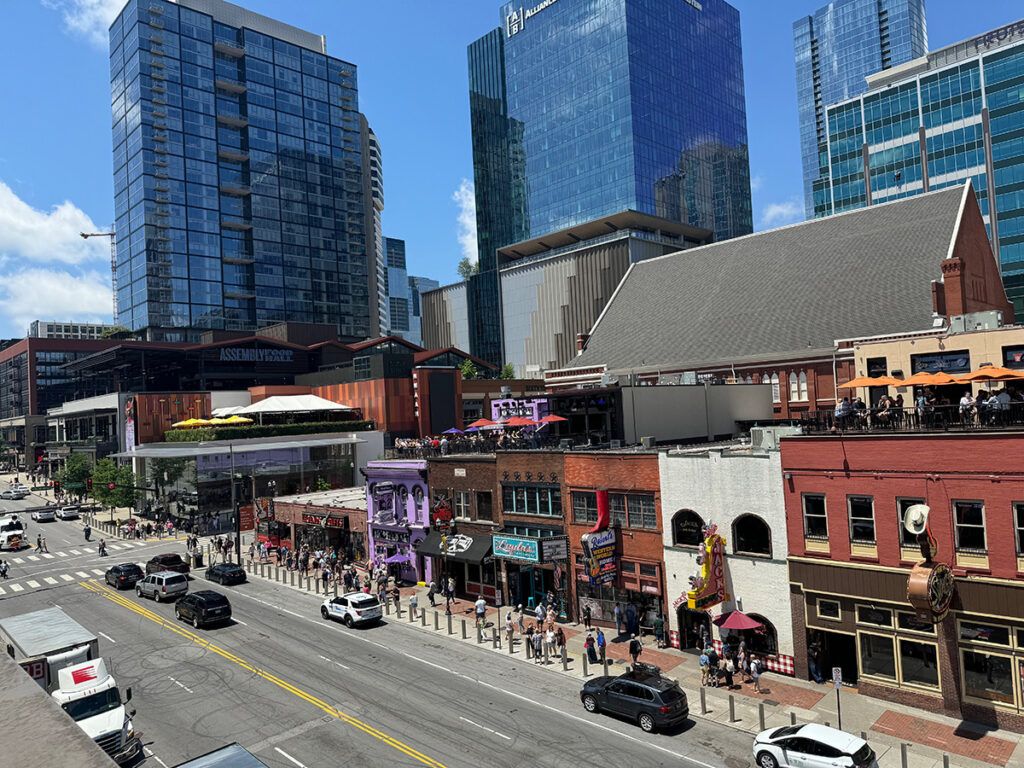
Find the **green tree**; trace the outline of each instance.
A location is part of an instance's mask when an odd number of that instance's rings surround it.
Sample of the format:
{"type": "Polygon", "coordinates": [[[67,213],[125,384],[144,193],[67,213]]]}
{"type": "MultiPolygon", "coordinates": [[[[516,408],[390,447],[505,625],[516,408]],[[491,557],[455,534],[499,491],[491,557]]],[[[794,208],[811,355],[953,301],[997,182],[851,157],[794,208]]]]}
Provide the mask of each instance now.
{"type": "Polygon", "coordinates": [[[152,459],[149,463],[149,475],[151,483],[156,489],[158,499],[163,497],[166,493],[166,489],[173,486],[186,475],[187,470],[192,460],[184,457],[177,457],[173,458],[160,458],[152,459]]]}
{"type": "Polygon", "coordinates": [[[331,485],[326,479],[322,477],[318,477],[316,484],[315,490],[320,491],[324,491],[331,490],[331,485]]]}
{"type": "Polygon", "coordinates": [[[113,510],[119,507],[135,508],[136,503],[135,477],[129,465],[119,465],[109,458],[105,458],[97,463],[93,473],[93,496],[100,504],[113,510]]]}
{"type": "Polygon", "coordinates": [[[499,374],[499,379],[504,380],[512,380],[516,378],[514,366],[510,363],[505,363],[502,367],[499,374]]]}
{"type": "Polygon", "coordinates": [[[101,338],[105,339],[113,337],[117,335],[130,333],[129,329],[123,326],[118,325],[104,330],[101,334],[101,338]]]}
{"type": "Polygon", "coordinates": [[[71,453],[66,459],[64,467],[56,473],[56,480],[60,482],[62,487],[72,494],[79,496],[84,495],[86,482],[91,477],[93,470],[93,464],[85,454],[77,453],[71,453]]]}
{"type": "Polygon", "coordinates": [[[470,380],[479,378],[479,371],[474,363],[471,359],[467,358],[460,364],[460,369],[463,379],[470,380]]]}
{"type": "Polygon", "coordinates": [[[474,275],[479,274],[479,264],[470,260],[468,257],[464,256],[459,262],[457,266],[457,271],[459,275],[463,280],[467,280],[474,275]]]}

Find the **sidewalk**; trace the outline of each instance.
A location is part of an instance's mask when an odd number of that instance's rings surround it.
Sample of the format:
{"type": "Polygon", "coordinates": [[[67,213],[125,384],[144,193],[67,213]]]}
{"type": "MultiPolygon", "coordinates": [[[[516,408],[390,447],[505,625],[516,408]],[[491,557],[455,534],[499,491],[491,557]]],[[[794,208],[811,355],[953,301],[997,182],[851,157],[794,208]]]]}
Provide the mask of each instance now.
{"type": "MultiPolygon", "coordinates": [[[[880,768],[903,768],[901,744],[907,744],[907,768],[942,768],[945,753],[950,765],[959,768],[1024,765],[1024,736],[1007,731],[990,731],[983,726],[861,695],[854,689],[845,687],[840,691],[843,731],[865,735],[877,754],[880,768]]],[[[665,675],[676,679],[689,696],[691,716],[755,734],[763,729],[807,721],[839,726],[835,690],[831,687],[767,672],[761,679],[762,694],[755,693],[750,684],[741,684],[737,674],[734,689],[701,687],[697,656],[670,648],[658,649],[646,638],[641,661],[659,666],[665,675]]],[[[396,618],[427,634],[444,636],[449,642],[478,643],[471,601],[453,600],[450,626],[443,599],[438,599],[436,608],[430,606],[425,587],[402,587],[401,610],[396,617],[393,604],[387,606],[385,619],[396,618]],[[419,614],[411,622],[407,604],[413,593],[417,595],[419,614]]],[[[559,657],[542,661],[546,670],[581,680],[603,674],[602,666],[587,666],[583,647],[586,631],[580,624],[562,624],[567,650],[565,664],[559,657]]],[[[511,649],[507,647],[504,629],[508,607],[487,607],[487,628],[481,635],[481,646],[526,664],[538,663],[528,658],[518,632],[511,649]]],[[[251,577],[278,582],[281,587],[316,594],[318,579],[303,580],[295,571],[289,572],[271,563],[249,565],[247,556],[242,556],[251,577]]],[[[628,653],[625,638],[615,638],[613,630],[607,637],[608,675],[619,675],[627,670],[628,653]]],[[[526,627],[535,624],[527,614],[526,627]]]]}

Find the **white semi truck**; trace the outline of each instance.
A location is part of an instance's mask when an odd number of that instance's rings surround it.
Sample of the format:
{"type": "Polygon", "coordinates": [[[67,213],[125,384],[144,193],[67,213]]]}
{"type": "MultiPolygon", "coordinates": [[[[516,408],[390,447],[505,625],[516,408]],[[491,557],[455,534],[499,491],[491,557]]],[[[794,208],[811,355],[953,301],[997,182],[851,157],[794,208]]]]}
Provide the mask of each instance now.
{"type": "Polygon", "coordinates": [[[129,764],[137,758],[141,749],[140,734],[136,733],[131,719],[135,711],[128,712],[125,706],[132,698],[130,687],[123,700],[113,676],[108,673],[105,662],[99,655],[98,639],[59,608],[50,608],[0,620],[0,641],[8,654],[28,672],[62,707],[93,740],[120,765],[129,764]]]}

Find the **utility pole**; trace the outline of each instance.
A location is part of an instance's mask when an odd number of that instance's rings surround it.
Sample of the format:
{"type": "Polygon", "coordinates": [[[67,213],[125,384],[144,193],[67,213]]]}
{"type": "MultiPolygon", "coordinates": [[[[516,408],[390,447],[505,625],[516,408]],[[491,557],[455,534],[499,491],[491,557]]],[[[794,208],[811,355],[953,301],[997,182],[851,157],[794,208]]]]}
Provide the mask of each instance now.
{"type": "Polygon", "coordinates": [[[113,320],[116,324],[118,320],[118,291],[116,263],[116,234],[114,225],[111,225],[109,232],[95,232],[91,233],[81,232],[80,235],[83,239],[87,240],[92,237],[108,237],[110,240],[112,285],[113,307],[113,320]]]}

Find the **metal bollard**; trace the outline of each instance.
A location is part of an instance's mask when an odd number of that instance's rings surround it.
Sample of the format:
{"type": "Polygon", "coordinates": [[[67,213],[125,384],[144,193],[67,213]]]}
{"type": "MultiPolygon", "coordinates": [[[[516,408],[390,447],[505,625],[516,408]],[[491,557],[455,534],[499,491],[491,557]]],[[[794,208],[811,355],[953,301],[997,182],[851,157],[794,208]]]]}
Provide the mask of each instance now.
{"type": "Polygon", "coordinates": [[[333,595],[335,598],[338,597],[338,586],[337,581],[333,581],[333,595]]]}
{"type": "Polygon", "coordinates": [[[791,725],[796,725],[796,716],[795,712],[791,712],[790,715],[791,721],[791,725]]]}
{"type": "Polygon", "coordinates": [[[734,697],[731,693],[729,696],[729,722],[736,722],[735,713],[735,701],[734,697]]]}
{"type": "Polygon", "coordinates": [[[706,696],[706,690],[703,686],[699,689],[700,693],[700,706],[702,715],[706,715],[708,710],[707,711],[706,696]]]}
{"type": "Polygon", "coordinates": [[[586,653],[582,654],[583,678],[589,676],[588,665],[588,658],[586,653]]]}
{"type": "Polygon", "coordinates": [[[492,648],[497,650],[500,646],[500,638],[496,627],[492,625],[492,648]]]}
{"type": "Polygon", "coordinates": [[[464,618],[461,620],[462,630],[462,639],[468,639],[468,634],[466,621],[464,618]]]}
{"type": "Polygon", "coordinates": [[[765,712],[764,703],[760,701],[759,706],[759,731],[765,731],[765,712]]]}
{"type": "Polygon", "coordinates": [[[434,630],[436,631],[440,629],[439,617],[439,613],[435,608],[434,615],[434,630]]]}
{"type": "Polygon", "coordinates": [[[942,760],[943,758],[943,768],[950,768],[950,758],[947,753],[943,753],[942,760]]]}
{"type": "Polygon", "coordinates": [[[384,602],[385,614],[389,616],[390,616],[390,601],[386,600],[384,602]]]}
{"type": "Polygon", "coordinates": [[[901,764],[902,768],[908,768],[908,745],[905,741],[900,744],[901,756],[901,764]]]}
{"type": "Polygon", "coordinates": [[[260,564],[260,576],[261,578],[265,578],[265,572],[266,564],[262,562],[260,564]]]}
{"type": "Polygon", "coordinates": [[[563,645],[561,648],[561,656],[563,671],[568,671],[568,665],[567,648],[563,645]]]}
{"type": "Polygon", "coordinates": [[[602,652],[602,658],[603,672],[604,676],[608,676],[608,669],[609,663],[606,655],[602,652]]]}
{"type": "Polygon", "coordinates": [[[478,622],[476,626],[477,638],[477,643],[479,644],[483,642],[482,630],[478,622]]]}
{"type": "Polygon", "coordinates": [[[533,655],[532,644],[528,635],[524,639],[524,646],[526,650],[526,656],[527,660],[532,659],[533,655]]]}
{"type": "Polygon", "coordinates": [[[451,614],[447,614],[447,634],[452,636],[453,632],[453,617],[451,614]]]}
{"type": "Polygon", "coordinates": [[[508,644],[509,654],[514,654],[515,650],[515,644],[514,631],[509,634],[508,639],[508,644]]]}
{"type": "Polygon", "coordinates": [[[543,642],[543,662],[545,666],[549,664],[549,651],[547,642],[543,642]]]}
{"type": "Polygon", "coordinates": [[[293,571],[290,571],[290,587],[294,587],[296,583],[296,573],[293,569],[293,571]]]}

